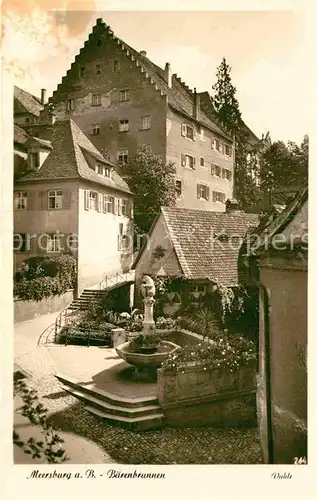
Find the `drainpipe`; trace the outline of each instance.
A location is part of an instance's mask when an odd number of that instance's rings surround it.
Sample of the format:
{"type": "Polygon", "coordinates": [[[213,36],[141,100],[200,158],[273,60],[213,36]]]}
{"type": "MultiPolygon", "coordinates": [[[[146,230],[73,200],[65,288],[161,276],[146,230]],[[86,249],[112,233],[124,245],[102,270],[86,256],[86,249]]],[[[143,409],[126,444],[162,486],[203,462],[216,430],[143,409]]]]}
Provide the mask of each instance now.
{"type": "MultiPolygon", "coordinates": [[[[265,367],[266,380],[264,382],[265,386],[266,398],[267,429],[267,439],[268,461],[269,464],[274,464],[273,449],[273,440],[272,417],[271,390],[271,379],[270,356],[270,305],[270,297],[266,288],[257,278],[252,275],[252,265],[254,261],[252,258],[248,270],[248,276],[252,284],[256,286],[259,291],[259,295],[262,293],[264,314],[263,320],[264,326],[264,345],[265,367]]],[[[248,260],[250,260],[250,256],[248,256],[248,260]]],[[[258,365],[260,364],[260,359],[258,365]]]]}

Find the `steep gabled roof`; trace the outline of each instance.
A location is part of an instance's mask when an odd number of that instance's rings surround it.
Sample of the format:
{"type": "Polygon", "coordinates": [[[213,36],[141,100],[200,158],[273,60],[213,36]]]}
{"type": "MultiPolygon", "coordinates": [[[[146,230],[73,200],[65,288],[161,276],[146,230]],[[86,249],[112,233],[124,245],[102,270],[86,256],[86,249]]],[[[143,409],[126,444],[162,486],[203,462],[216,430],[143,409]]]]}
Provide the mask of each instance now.
{"type": "Polygon", "coordinates": [[[52,141],[52,150],[39,170],[29,173],[19,180],[19,182],[26,182],[59,179],[75,179],[79,178],[103,185],[111,188],[129,193],[131,192],[126,182],[113,170],[111,178],[100,176],[90,167],[85,155],[90,155],[99,162],[114,169],[114,165],[105,159],[79,128],[70,118],[66,120],[60,121],[54,123],[52,141]]]}
{"type": "MultiPolygon", "coordinates": [[[[269,214],[264,218],[259,226],[253,233],[254,239],[254,243],[251,248],[252,253],[260,253],[270,248],[272,240],[275,235],[282,233],[289,224],[293,221],[300,210],[308,200],[308,186],[297,193],[297,195],[279,215],[273,216],[269,214]]],[[[303,238],[307,238],[307,227],[301,227],[299,233],[294,236],[301,242],[303,238]]],[[[293,241],[294,245],[297,242],[293,241]]]]}
{"type": "Polygon", "coordinates": [[[39,117],[41,111],[44,106],[38,98],[26,91],[15,86],[14,89],[14,113],[29,113],[39,117]]]}
{"type": "MultiPolygon", "coordinates": [[[[97,19],[97,23],[93,28],[88,40],[80,51],[80,55],[76,56],[75,61],[79,59],[90,43],[94,43],[93,36],[98,36],[109,37],[114,40],[126,55],[140,70],[144,77],[149,79],[156,89],[163,96],[167,96],[167,104],[175,110],[191,119],[195,120],[194,113],[194,92],[187,87],[175,73],[172,77],[172,88],[169,87],[164,78],[164,70],[158,66],[145,56],[140,53],[116,36],[115,36],[110,27],[105,24],[102,19],[97,19]]],[[[231,141],[231,138],[203,111],[201,110],[199,120],[196,121],[231,141]]],[[[53,92],[53,96],[48,101],[54,103],[59,91],[67,81],[67,74],[58,86],[57,90],[53,92]]]]}
{"type": "MultiPolygon", "coordinates": [[[[252,231],[260,223],[258,214],[252,214],[236,211],[225,213],[179,208],[170,208],[162,207],[162,213],[169,236],[184,276],[189,279],[207,279],[225,286],[234,286],[238,284],[238,261],[241,244],[247,233],[252,231]]],[[[142,249],[134,265],[141,259],[142,249]]]]}

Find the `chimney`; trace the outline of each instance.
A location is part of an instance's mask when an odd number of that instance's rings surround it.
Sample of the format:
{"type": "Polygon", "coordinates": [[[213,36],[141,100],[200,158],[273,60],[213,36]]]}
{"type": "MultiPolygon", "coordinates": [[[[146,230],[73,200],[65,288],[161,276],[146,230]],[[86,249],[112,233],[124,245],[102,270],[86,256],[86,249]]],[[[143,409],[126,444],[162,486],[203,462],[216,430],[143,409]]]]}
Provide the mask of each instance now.
{"type": "Polygon", "coordinates": [[[146,51],[142,50],[141,52],[140,50],[140,55],[146,57],[147,53],[146,51]]]}
{"type": "Polygon", "coordinates": [[[200,118],[200,95],[196,93],[196,88],[194,88],[194,104],[193,115],[196,120],[199,120],[200,118]]]}
{"type": "Polygon", "coordinates": [[[165,81],[170,89],[171,87],[172,89],[172,73],[170,63],[167,62],[165,66],[164,73],[164,77],[165,81]]]}
{"type": "Polygon", "coordinates": [[[240,212],[239,207],[238,201],[234,198],[231,198],[226,200],[226,213],[236,212],[240,212]]]}
{"type": "Polygon", "coordinates": [[[46,91],[47,93],[46,89],[41,89],[41,101],[42,105],[45,105],[46,101],[46,91]]]}

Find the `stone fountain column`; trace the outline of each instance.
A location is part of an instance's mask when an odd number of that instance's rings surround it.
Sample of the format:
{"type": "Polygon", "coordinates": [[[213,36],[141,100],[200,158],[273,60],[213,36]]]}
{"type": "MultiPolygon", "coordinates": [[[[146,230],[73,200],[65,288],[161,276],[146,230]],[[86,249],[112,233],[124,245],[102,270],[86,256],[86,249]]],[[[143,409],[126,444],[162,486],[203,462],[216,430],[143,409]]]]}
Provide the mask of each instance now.
{"type": "Polygon", "coordinates": [[[145,297],[143,301],[144,303],[144,311],[143,328],[143,332],[145,335],[149,335],[155,332],[155,324],[153,316],[153,309],[155,301],[156,300],[152,297],[145,297]]]}

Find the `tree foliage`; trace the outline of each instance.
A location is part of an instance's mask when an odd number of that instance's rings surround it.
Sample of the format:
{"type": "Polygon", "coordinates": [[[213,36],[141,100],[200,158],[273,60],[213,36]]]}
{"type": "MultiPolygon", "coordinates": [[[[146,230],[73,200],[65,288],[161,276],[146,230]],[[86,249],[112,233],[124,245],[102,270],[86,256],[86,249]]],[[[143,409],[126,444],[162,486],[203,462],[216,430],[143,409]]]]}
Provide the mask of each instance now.
{"type": "Polygon", "coordinates": [[[260,172],[261,180],[261,186],[264,190],[289,187],[298,187],[299,189],[307,185],[308,179],[308,160],[309,140],[308,135],[305,135],[302,142],[299,146],[293,142],[289,142],[285,143],[281,141],[274,142],[267,150],[263,152],[261,160],[260,172]]]}
{"type": "Polygon", "coordinates": [[[176,170],[173,163],[166,164],[163,158],[149,151],[145,146],[141,146],[122,168],[122,174],[125,178],[130,188],[135,195],[134,204],[134,222],[136,231],[142,234],[148,232],[156,216],[160,211],[160,206],[173,206],[176,202],[175,182],[174,178],[176,170]]]}
{"type": "Polygon", "coordinates": [[[260,198],[260,193],[254,179],[251,174],[252,165],[248,162],[248,153],[250,149],[248,145],[248,137],[236,96],[236,89],[232,83],[231,76],[231,68],[227,63],[224,57],[221,63],[217,70],[217,80],[213,87],[214,93],[213,102],[216,115],[221,126],[235,141],[235,173],[234,178],[235,196],[238,200],[241,208],[248,211],[252,209],[258,202],[260,198]]]}

